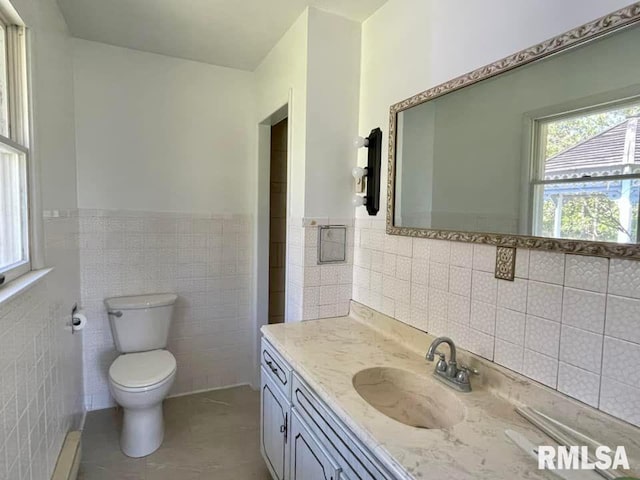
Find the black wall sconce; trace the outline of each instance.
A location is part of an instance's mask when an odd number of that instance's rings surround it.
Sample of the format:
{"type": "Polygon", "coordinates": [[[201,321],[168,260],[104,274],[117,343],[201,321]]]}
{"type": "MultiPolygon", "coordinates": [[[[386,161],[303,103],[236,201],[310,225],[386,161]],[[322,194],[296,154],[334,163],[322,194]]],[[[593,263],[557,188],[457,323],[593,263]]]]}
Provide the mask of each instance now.
{"type": "Polygon", "coordinates": [[[380,128],[376,128],[372,130],[367,138],[359,137],[356,141],[356,147],[368,147],[368,162],[366,168],[356,167],[351,171],[356,181],[356,193],[353,198],[353,202],[354,206],[365,206],[369,215],[373,216],[377,215],[380,205],[380,197],[382,132],[380,128]],[[358,193],[366,193],[365,196],[358,195],[358,193]]]}

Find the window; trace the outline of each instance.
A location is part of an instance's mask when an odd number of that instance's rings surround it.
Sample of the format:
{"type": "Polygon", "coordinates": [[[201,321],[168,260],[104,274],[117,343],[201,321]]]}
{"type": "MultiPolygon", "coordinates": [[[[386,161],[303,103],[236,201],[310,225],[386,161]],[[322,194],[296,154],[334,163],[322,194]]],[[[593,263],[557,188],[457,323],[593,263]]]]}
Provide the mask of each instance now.
{"type": "Polygon", "coordinates": [[[0,14],[0,279],[5,283],[29,271],[31,267],[30,260],[28,185],[29,151],[26,92],[27,81],[24,27],[13,25],[0,14]]]}
{"type": "Polygon", "coordinates": [[[533,211],[532,231],[534,235],[557,238],[624,243],[636,243],[640,240],[638,236],[638,227],[640,180],[640,100],[633,103],[611,105],[605,109],[589,110],[536,120],[534,132],[535,152],[532,173],[533,211]]]}

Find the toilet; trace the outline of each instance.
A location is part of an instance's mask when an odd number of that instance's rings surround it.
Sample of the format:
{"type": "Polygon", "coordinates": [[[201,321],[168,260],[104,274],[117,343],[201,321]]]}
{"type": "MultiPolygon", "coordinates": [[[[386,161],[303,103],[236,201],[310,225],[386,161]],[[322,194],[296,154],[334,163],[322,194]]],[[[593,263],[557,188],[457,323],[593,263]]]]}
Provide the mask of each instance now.
{"type": "Polygon", "coordinates": [[[111,392],[115,400],[123,409],[124,413],[120,444],[123,453],[130,457],[143,457],[152,453],[161,446],[164,435],[164,423],[162,409],[162,402],[167,395],[175,379],[177,365],[174,356],[166,349],[169,329],[177,296],[173,294],[154,294],[111,298],[105,300],[115,345],[120,354],[109,367],[109,383],[111,392]]]}

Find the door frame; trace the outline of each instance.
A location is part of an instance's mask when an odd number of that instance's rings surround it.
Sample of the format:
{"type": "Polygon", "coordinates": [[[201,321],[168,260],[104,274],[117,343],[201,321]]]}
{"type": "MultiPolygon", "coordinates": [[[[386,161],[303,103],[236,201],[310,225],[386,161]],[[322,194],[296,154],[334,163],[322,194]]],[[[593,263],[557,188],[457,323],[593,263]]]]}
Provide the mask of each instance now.
{"type": "MultiPolygon", "coordinates": [[[[261,334],[260,330],[262,326],[268,324],[269,282],[270,198],[271,127],[285,119],[288,119],[287,138],[287,170],[286,217],[287,239],[288,235],[290,204],[290,156],[292,141],[292,90],[290,90],[287,99],[282,102],[280,107],[258,123],[258,154],[256,242],[255,249],[256,257],[255,302],[255,309],[256,327],[254,333],[253,365],[254,369],[253,387],[258,389],[260,385],[260,362],[259,355],[261,334]]],[[[288,295],[286,278],[288,271],[289,243],[287,240],[285,252],[285,322],[288,308],[286,299],[288,295]]]]}

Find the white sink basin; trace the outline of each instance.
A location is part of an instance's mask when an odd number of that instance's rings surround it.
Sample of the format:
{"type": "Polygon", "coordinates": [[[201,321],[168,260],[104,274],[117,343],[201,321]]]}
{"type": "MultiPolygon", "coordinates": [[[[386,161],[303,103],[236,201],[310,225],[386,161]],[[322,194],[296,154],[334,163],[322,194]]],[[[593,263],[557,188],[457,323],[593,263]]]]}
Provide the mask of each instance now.
{"type": "Polygon", "coordinates": [[[439,384],[432,380],[401,369],[382,367],[377,367],[359,371],[353,378],[353,386],[363,399],[381,413],[397,421],[409,426],[426,429],[443,429],[453,426],[464,419],[464,407],[454,392],[448,390],[446,386],[439,384]]]}

